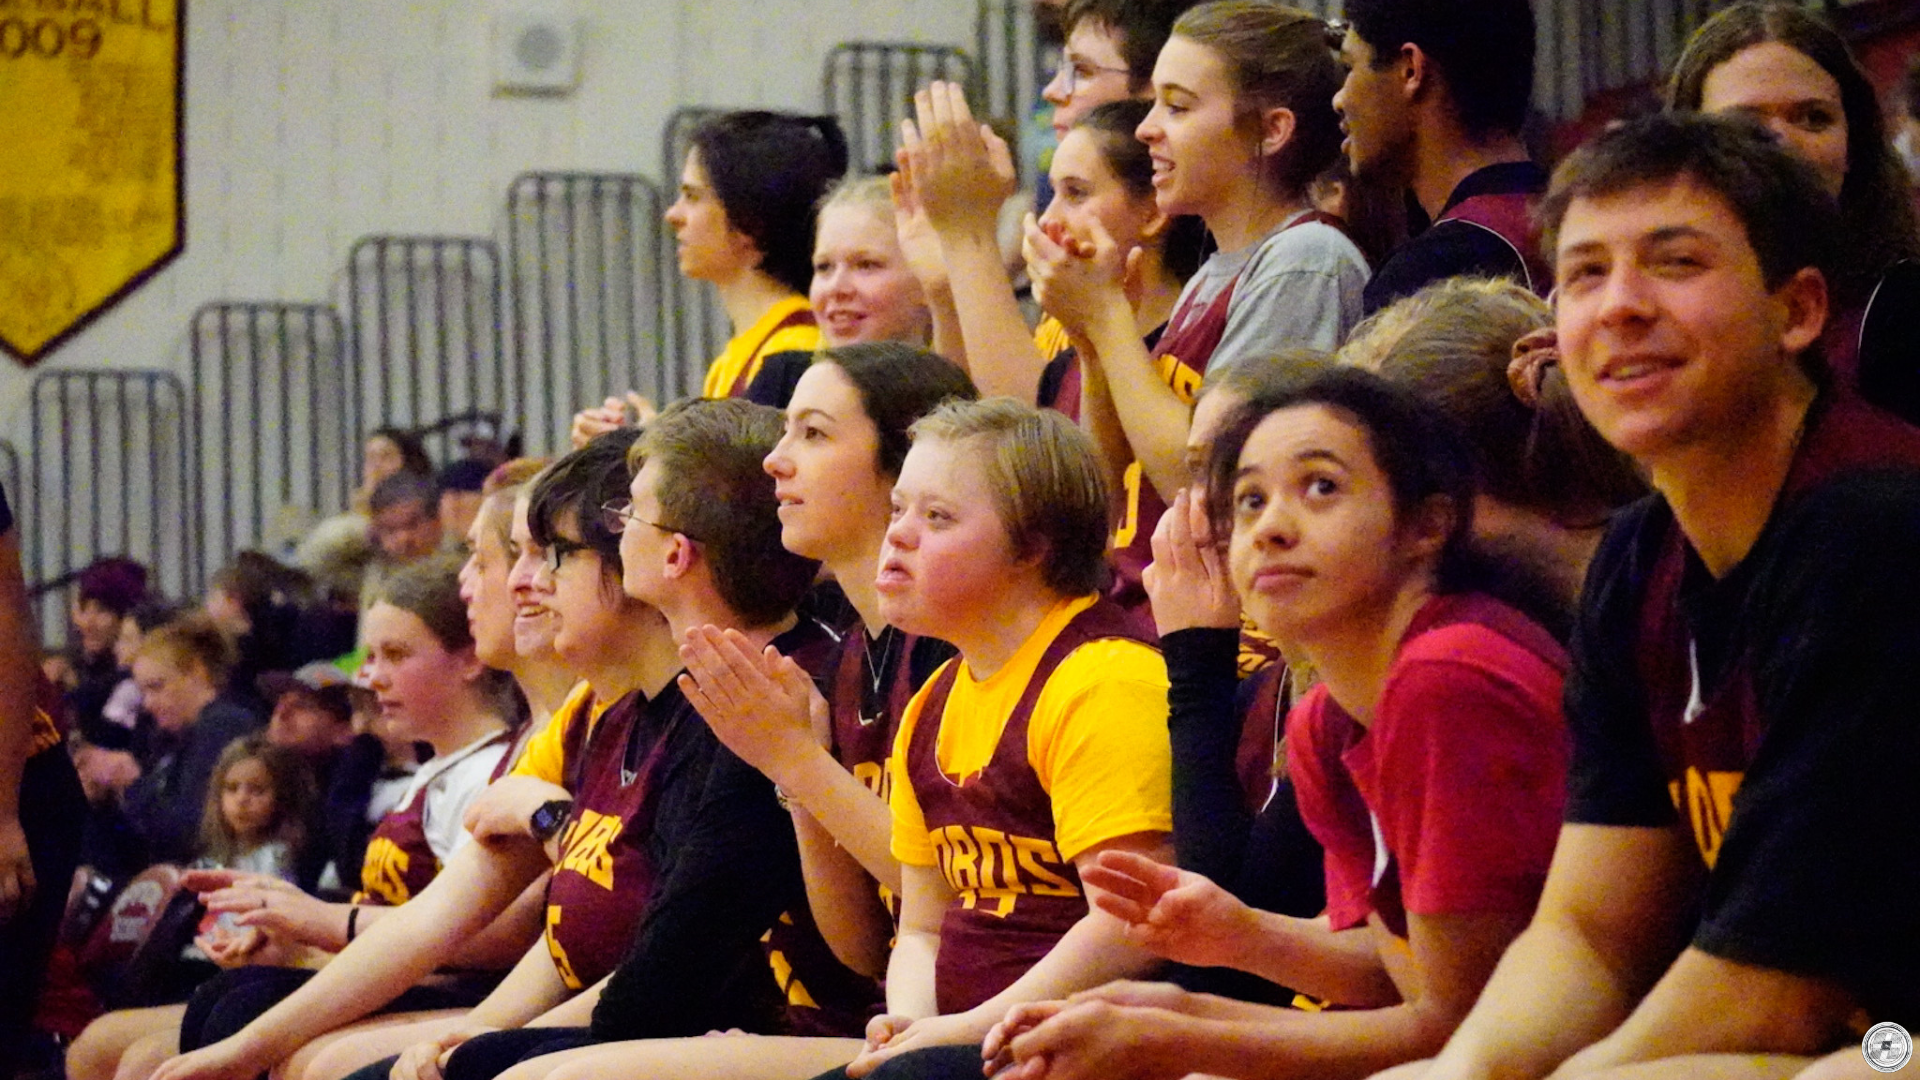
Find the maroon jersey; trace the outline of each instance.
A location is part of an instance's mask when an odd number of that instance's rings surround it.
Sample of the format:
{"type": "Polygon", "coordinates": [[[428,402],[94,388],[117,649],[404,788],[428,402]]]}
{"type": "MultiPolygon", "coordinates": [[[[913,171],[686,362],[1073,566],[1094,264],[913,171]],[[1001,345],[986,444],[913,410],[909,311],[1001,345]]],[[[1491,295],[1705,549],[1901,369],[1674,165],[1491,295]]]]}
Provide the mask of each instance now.
{"type": "Polygon", "coordinates": [[[1240,782],[1248,811],[1256,815],[1265,807],[1275,790],[1280,747],[1286,712],[1291,703],[1288,666],[1282,662],[1272,664],[1250,677],[1256,681],[1252,697],[1242,717],[1242,730],[1236,750],[1235,773],[1240,782]]]}
{"type": "MultiPolygon", "coordinates": [[[[1648,710],[1675,805],[1687,822],[1707,867],[1714,866],[1732,813],[1733,799],[1766,731],[1747,656],[1736,656],[1713,692],[1702,696],[1694,647],[1681,600],[1690,549],[1676,521],[1671,523],[1649,577],[1640,614],[1638,665],[1648,696],[1648,710]]],[[[1817,404],[1776,505],[1780,506],[1823,481],[1848,472],[1898,465],[1920,466],[1920,432],[1846,393],[1817,404]]]]}
{"type": "Polygon", "coordinates": [[[998,994],[1040,960],[1089,909],[1075,865],[1058,853],[1051,803],[1028,759],[1028,728],[1037,700],[1054,670],[1078,647],[1103,639],[1143,640],[1131,616],[1111,601],[1100,600],[1073,618],[1043,654],[984,769],[962,787],[941,771],[935,751],[947,701],[958,673],[958,663],[946,665],[932,683],[906,750],[906,767],[947,883],[956,893],[998,896],[999,904],[955,902],[943,916],[936,970],[936,1001],[940,1015],[962,1012],[998,994]]]}
{"type": "MultiPolygon", "coordinates": [[[[1187,300],[1177,306],[1151,353],[1160,375],[1182,400],[1191,403],[1197,395],[1212,356],[1223,339],[1239,280],[1238,276],[1204,306],[1187,300]]],[[[1132,614],[1150,640],[1154,639],[1151,613],[1140,575],[1152,560],[1151,537],[1168,505],[1145,477],[1137,461],[1128,466],[1121,495],[1125,502],[1120,525],[1113,536],[1110,560],[1116,575],[1109,596],[1132,614]]],[[[1315,211],[1301,215],[1284,228],[1288,229],[1315,222],[1345,230],[1340,218],[1315,211]]]]}
{"type": "Polygon", "coordinates": [[[561,855],[547,887],[545,940],[558,972],[570,990],[580,990],[597,982],[617,966],[629,948],[638,917],[651,895],[654,870],[644,839],[649,834],[663,752],[679,725],[701,723],[696,712],[672,683],[650,702],[636,690],[620,698],[603,713],[579,754],[569,754],[568,771],[579,761],[574,805],[560,842],[561,855]]]}
{"type": "Polygon", "coordinates": [[[1460,221],[1477,226],[1493,234],[1508,245],[1521,262],[1526,276],[1521,284],[1543,298],[1552,291],[1554,280],[1552,268],[1544,258],[1541,233],[1534,219],[1533,212],[1537,196],[1522,192],[1479,194],[1462,200],[1444,212],[1435,222],[1460,221]]]}
{"type": "MultiPolygon", "coordinates": [[[[353,897],[353,903],[397,907],[420,893],[436,877],[441,865],[428,840],[426,830],[427,799],[435,781],[431,779],[418,785],[404,804],[383,817],[370,838],[363,859],[361,890],[353,897]]],[[[483,741],[456,755],[461,758],[508,739],[510,734],[504,730],[493,738],[483,741]]],[[[498,777],[500,770],[496,765],[490,780],[498,777]]],[[[430,761],[424,768],[434,769],[437,763],[430,761]]],[[[451,767],[450,763],[440,763],[442,767],[451,767]]]]}

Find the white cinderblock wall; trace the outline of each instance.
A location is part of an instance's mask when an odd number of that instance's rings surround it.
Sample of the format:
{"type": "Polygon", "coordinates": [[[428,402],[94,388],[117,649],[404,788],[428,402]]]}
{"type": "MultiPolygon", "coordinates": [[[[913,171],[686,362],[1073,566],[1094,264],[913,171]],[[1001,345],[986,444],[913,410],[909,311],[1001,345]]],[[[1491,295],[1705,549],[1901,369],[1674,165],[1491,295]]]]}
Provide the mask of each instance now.
{"type": "MultiPolygon", "coordinates": [[[[157,367],[185,374],[185,334],[192,311],[211,300],[335,300],[348,247],[356,237],[373,232],[493,234],[511,178],[522,171],[571,169],[658,172],[660,129],[670,110],[684,103],[817,109],[820,65],[832,44],[854,38],[971,44],[974,4],[957,0],[570,0],[585,29],[581,87],[563,99],[495,97],[490,91],[488,16],[505,5],[451,0],[191,0],[187,15],[187,248],[168,268],[43,362],[43,367],[157,367]]],[[[0,361],[0,435],[28,450],[28,372],[0,361]]]]}

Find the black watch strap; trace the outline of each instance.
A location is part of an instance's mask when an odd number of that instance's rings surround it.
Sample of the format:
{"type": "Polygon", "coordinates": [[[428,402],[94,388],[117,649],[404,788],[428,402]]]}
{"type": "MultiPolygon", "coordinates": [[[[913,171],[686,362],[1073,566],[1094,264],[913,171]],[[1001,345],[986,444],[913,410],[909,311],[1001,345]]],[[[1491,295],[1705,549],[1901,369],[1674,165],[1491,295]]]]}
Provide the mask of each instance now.
{"type": "Polygon", "coordinates": [[[572,800],[558,799],[549,801],[536,808],[530,816],[529,823],[530,834],[538,841],[544,844],[560,833],[570,815],[573,805],[572,800]]]}

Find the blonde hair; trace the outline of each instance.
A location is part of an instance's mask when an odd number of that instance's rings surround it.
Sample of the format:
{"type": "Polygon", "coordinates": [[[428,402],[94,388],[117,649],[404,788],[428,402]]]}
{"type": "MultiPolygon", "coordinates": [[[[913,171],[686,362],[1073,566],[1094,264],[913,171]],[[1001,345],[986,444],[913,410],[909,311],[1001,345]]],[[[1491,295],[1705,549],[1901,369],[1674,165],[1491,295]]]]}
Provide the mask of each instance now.
{"type": "Polygon", "coordinates": [[[1475,451],[1481,489],[1500,502],[1545,514],[1563,526],[1588,526],[1605,513],[1644,494],[1644,484],[1626,459],[1602,441],[1578,410],[1558,361],[1546,364],[1539,378],[1537,401],[1522,401],[1508,377],[1515,344],[1526,335],[1553,325],[1552,311],[1544,301],[1510,279],[1452,278],[1437,283],[1386,308],[1359,325],[1339,355],[1342,362],[1376,372],[1435,405],[1463,429],[1475,451]]]}
{"type": "Polygon", "coordinates": [[[1055,410],[1039,409],[1005,396],[976,402],[949,400],[912,425],[910,432],[916,443],[923,439],[977,446],[997,514],[1019,557],[1040,556],[1043,584],[1063,596],[1080,596],[1101,590],[1105,584],[1110,492],[1090,437],[1055,410]]]}
{"type": "Polygon", "coordinates": [[[195,611],[168,622],[148,633],[134,653],[132,659],[146,658],[163,662],[180,672],[202,671],[216,691],[223,688],[239,657],[236,643],[207,615],[195,611]]]}
{"type": "Polygon", "coordinates": [[[889,177],[883,176],[850,176],[836,183],[821,199],[818,211],[823,214],[828,209],[842,207],[855,207],[867,209],[891,220],[893,208],[889,177]]]}

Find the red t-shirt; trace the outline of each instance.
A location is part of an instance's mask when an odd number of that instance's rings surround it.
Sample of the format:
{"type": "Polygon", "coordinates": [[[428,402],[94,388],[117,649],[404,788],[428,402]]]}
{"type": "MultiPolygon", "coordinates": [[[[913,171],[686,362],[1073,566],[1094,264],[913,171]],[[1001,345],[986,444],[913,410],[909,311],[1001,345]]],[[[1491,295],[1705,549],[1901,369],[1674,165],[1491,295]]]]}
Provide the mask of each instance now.
{"type": "Polygon", "coordinates": [[[1371,728],[1362,727],[1334,702],[1323,684],[1310,690],[1287,721],[1289,767],[1304,820],[1325,849],[1328,913],[1334,931],[1360,925],[1375,910],[1392,933],[1406,937],[1406,912],[1428,915],[1534,911],[1563,817],[1570,743],[1560,703],[1566,656],[1546,632],[1516,611],[1485,596],[1469,594],[1433,598],[1413,621],[1389,672],[1371,728]]]}

